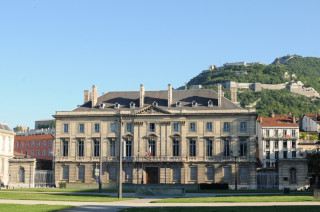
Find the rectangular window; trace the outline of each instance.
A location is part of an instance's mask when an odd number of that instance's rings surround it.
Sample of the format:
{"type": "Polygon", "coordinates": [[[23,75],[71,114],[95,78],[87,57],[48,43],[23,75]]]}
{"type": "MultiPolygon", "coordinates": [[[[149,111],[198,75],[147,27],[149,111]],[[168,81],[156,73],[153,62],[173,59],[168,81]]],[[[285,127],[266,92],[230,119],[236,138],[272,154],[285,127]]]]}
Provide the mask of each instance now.
{"type": "Polygon", "coordinates": [[[52,141],[50,140],[48,140],[48,146],[52,146],[52,141]]]}
{"type": "MultiPolygon", "coordinates": [[[[132,156],[132,144],[131,140],[126,140],[125,143],[125,156],[130,157],[132,156]]],[[[154,150],[153,149],[152,156],[156,156],[153,154],[155,154],[154,150]]]]}
{"type": "Polygon", "coordinates": [[[286,137],[287,133],[287,130],[283,130],[283,137],[286,137]]]}
{"type": "Polygon", "coordinates": [[[275,159],[279,159],[279,151],[275,151],[275,159]]]}
{"type": "Polygon", "coordinates": [[[69,125],[68,124],[64,124],[63,132],[66,133],[70,132],[69,131],[69,125]]]}
{"type": "Polygon", "coordinates": [[[283,141],[283,148],[287,148],[287,141],[283,141]]]}
{"type": "Polygon", "coordinates": [[[85,170],[84,166],[78,166],[78,180],[79,180],[83,181],[84,179],[85,172],[83,171],[85,170]]]}
{"type": "Polygon", "coordinates": [[[192,181],[196,181],[197,179],[197,167],[190,167],[190,180],[192,181]]]}
{"type": "Polygon", "coordinates": [[[20,144],[21,146],[22,148],[24,143],[22,140],[20,144]]]}
{"type": "Polygon", "coordinates": [[[189,142],[189,156],[191,157],[195,157],[196,155],[196,140],[192,139],[190,139],[189,142]]]}
{"type": "Polygon", "coordinates": [[[247,130],[247,123],[245,122],[241,122],[240,125],[240,132],[246,132],[247,130]]]}
{"type": "Polygon", "coordinates": [[[179,123],[174,123],[173,126],[173,131],[175,132],[179,132],[179,123]]]}
{"type": "Polygon", "coordinates": [[[94,153],[93,151],[94,157],[99,157],[100,153],[100,140],[98,139],[94,139],[94,153]]]}
{"type": "Polygon", "coordinates": [[[180,167],[173,167],[172,170],[172,180],[176,182],[179,182],[180,180],[180,167]]]}
{"type": "Polygon", "coordinates": [[[110,132],[116,132],[116,124],[115,123],[111,123],[110,126],[110,132]]]}
{"type": "Polygon", "coordinates": [[[52,156],[52,150],[48,150],[48,156],[52,156]]]}
{"type": "Polygon", "coordinates": [[[287,151],[283,151],[283,158],[287,158],[287,151]]]}
{"type": "Polygon", "coordinates": [[[231,179],[231,167],[223,167],[223,180],[228,181],[231,179]]]}
{"type": "Polygon", "coordinates": [[[31,150],[31,156],[34,156],[34,150],[31,150]]]}
{"type": "Polygon", "coordinates": [[[279,135],[278,130],[275,130],[275,137],[278,137],[279,135]]]}
{"type": "Polygon", "coordinates": [[[278,148],[278,141],[275,141],[274,146],[275,144],[275,148],[278,148]]]}
{"type": "Polygon", "coordinates": [[[117,177],[116,168],[114,167],[109,167],[109,181],[116,182],[117,181],[117,177]]]}
{"type": "Polygon", "coordinates": [[[213,156],[213,141],[211,139],[207,139],[206,142],[206,148],[207,146],[206,151],[207,149],[206,153],[208,153],[206,155],[210,157],[213,156]]]}
{"type": "Polygon", "coordinates": [[[266,146],[264,147],[269,148],[270,148],[270,140],[266,140],[266,146]]]}
{"type": "Polygon", "coordinates": [[[41,141],[37,140],[37,147],[40,147],[40,142],[41,141]]]}
{"type": "Polygon", "coordinates": [[[214,179],[214,168],[212,167],[207,167],[207,180],[209,181],[213,181],[214,179]]]}
{"type": "Polygon", "coordinates": [[[43,147],[46,146],[46,140],[43,140],[43,147]]]}
{"type": "Polygon", "coordinates": [[[245,139],[240,139],[240,156],[247,156],[247,140],[245,139]]]}
{"type": "Polygon", "coordinates": [[[193,122],[189,124],[189,131],[191,132],[195,132],[196,130],[196,123],[193,122]]]}
{"type": "Polygon", "coordinates": [[[149,123],[149,131],[151,132],[155,132],[155,123],[149,123]]]}
{"type": "Polygon", "coordinates": [[[126,132],[132,132],[132,123],[126,123],[126,132]]]}
{"type": "Polygon", "coordinates": [[[212,132],[213,131],[212,122],[207,122],[206,125],[206,131],[208,132],[212,132]]]}
{"type": "Polygon", "coordinates": [[[18,148],[18,144],[19,146],[18,142],[14,143],[16,144],[16,148],[18,148]]]}
{"type": "Polygon", "coordinates": [[[80,133],[84,133],[84,124],[79,124],[78,127],[78,132],[80,133]]]}
{"type": "Polygon", "coordinates": [[[230,123],[228,122],[224,122],[223,127],[223,132],[230,132],[230,123]]]}
{"type": "Polygon", "coordinates": [[[100,131],[100,124],[95,124],[94,127],[94,131],[97,133],[101,132],[100,131]]]}
{"type": "Polygon", "coordinates": [[[36,156],[40,156],[40,151],[38,150],[36,150],[36,156]]]}
{"type": "Polygon", "coordinates": [[[248,168],[246,167],[240,167],[240,181],[247,181],[248,179],[248,168]]]}
{"type": "Polygon", "coordinates": [[[62,169],[62,180],[69,180],[69,167],[67,166],[63,166],[62,169]]]}
{"type": "Polygon", "coordinates": [[[296,148],[296,141],[292,141],[292,148],[296,148]]]}
{"type": "Polygon", "coordinates": [[[296,158],[296,151],[292,151],[292,158],[296,158]]]}
{"type": "Polygon", "coordinates": [[[31,147],[34,147],[34,141],[31,142],[31,147]]]}
{"type": "Polygon", "coordinates": [[[45,156],[46,152],[46,150],[42,150],[42,156],[45,156]]]}
{"type": "Polygon", "coordinates": [[[266,130],[266,137],[270,137],[270,130],[266,130]]]}
{"type": "Polygon", "coordinates": [[[292,137],[295,138],[296,136],[296,130],[292,130],[292,137]]]}
{"type": "Polygon", "coordinates": [[[266,151],[266,159],[270,159],[270,151],[266,151]]]}
{"type": "Polygon", "coordinates": [[[26,147],[30,146],[29,145],[29,141],[26,141],[25,144],[26,147]]]}
{"type": "Polygon", "coordinates": [[[223,156],[228,157],[230,157],[230,138],[223,138],[223,156]]]}
{"type": "Polygon", "coordinates": [[[173,156],[179,156],[179,139],[177,138],[173,138],[173,156]]]}
{"type": "Polygon", "coordinates": [[[129,182],[133,181],[132,180],[132,168],[130,167],[125,167],[125,180],[129,182]]]}
{"type": "Polygon", "coordinates": [[[62,154],[63,152],[63,157],[67,157],[68,155],[68,141],[64,140],[63,143],[63,147],[62,154]]]}
{"type": "Polygon", "coordinates": [[[79,157],[83,157],[84,155],[84,141],[82,140],[78,140],[78,155],[79,157]]]}
{"type": "Polygon", "coordinates": [[[110,141],[110,156],[115,156],[115,141],[110,141]]]}

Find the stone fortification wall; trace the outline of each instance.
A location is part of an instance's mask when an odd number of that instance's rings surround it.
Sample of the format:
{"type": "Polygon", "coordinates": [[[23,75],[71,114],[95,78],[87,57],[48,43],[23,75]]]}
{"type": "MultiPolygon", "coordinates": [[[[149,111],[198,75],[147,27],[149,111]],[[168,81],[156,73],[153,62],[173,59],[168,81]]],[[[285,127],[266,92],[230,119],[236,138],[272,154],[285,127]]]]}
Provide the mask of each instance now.
{"type": "Polygon", "coordinates": [[[265,89],[274,90],[280,90],[286,88],[287,84],[288,83],[283,83],[281,84],[261,84],[261,88],[265,89]]]}
{"type": "Polygon", "coordinates": [[[303,88],[302,86],[291,85],[289,88],[290,92],[295,93],[309,97],[319,97],[320,99],[320,96],[318,92],[312,87],[303,88]]]}

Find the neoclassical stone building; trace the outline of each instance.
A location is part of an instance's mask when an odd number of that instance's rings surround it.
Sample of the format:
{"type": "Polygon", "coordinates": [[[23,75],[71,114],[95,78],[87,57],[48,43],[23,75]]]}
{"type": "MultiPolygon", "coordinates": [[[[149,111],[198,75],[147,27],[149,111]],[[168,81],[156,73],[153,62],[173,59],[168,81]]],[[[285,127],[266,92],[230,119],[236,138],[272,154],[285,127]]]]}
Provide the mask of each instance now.
{"type": "MultiPolygon", "coordinates": [[[[123,182],[138,184],[150,184],[154,183],[169,184],[188,184],[226,182],[233,189],[236,183],[238,188],[256,189],[256,121],[257,115],[254,110],[243,109],[223,96],[220,85],[218,93],[212,90],[173,90],[171,85],[168,85],[168,90],[154,91],[145,91],[144,86],[140,84],[140,91],[109,92],[97,97],[97,87],[92,86],[92,92],[84,90],[84,104],[71,111],[59,111],[54,115],[56,119],[55,166],[55,175],[56,183],[63,182],[94,182],[100,159],[102,160],[102,183],[117,182],[119,153],[119,141],[123,141],[123,182]]],[[[232,95],[237,95],[234,91],[232,95]]]]}

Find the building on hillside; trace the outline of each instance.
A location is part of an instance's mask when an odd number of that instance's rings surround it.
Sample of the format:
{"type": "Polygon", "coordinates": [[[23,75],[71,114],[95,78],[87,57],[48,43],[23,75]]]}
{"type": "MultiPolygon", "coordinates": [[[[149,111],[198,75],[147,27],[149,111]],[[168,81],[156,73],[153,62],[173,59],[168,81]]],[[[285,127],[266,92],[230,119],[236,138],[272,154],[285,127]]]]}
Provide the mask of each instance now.
{"type": "Polygon", "coordinates": [[[15,133],[13,131],[7,124],[1,123],[0,124],[0,185],[3,186],[7,186],[9,181],[9,158],[13,158],[14,154],[13,153],[14,137],[15,133]]]}
{"type": "Polygon", "coordinates": [[[44,120],[39,120],[35,121],[35,130],[44,129],[49,129],[47,128],[51,129],[55,128],[54,123],[54,119],[46,119],[44,120]]]}
{"type": "Polygon", "coordinates": [[[228,183],[231,188],[256,189],[256,145],[255,122],[257,116],[255,110],[243,109],[229,100],[223,97],[220,84],[218,93],[212,90],[173,90],[171,85],[168,85],[168,90],[154,91],[145,91],[144,86],[140,84],[140,91],[109,92],[98,97],[97,92],[97,87],[92,86],[92,92],[84,90],[84,104],[71,111],[57,111],[55,115],[56,121],[55,166],[55,173],[56,185],[60,182],[94,182],[95,169],[99,166],[100,155],[102,162],[102,183],[117,182],[117,176],[120,139],[123,143],[123,182],[138,184],[175,184],[228,183]]]}
{"type": "Polygon", "coordinates": [[[36,159],[33,159],[21,153],[15,152],[14,153],[14,157],[10,159],[9,160],[9,180],[8,187],[11,188],[33,188],[35,185],[35,175],[36,159]]]}
{"type": "Polygon", "coordinates": [[[292,189],[303,189],[308,186],[307,173],[308,172],[307,161],[303,156],[303,152],[298,148],[299,128],[294,115],[276,115],[271,112],[270,117],[259,117],[257,123],[258,149],[258,157],[261,162],[262,166],[261,170],[258,171],[262,173],[265,172],[274,173],[276,180],[272,182],[274,185],[266,185],[275,188],[283,189],[284,187],[292,189]]]}
{"type": "Polygon", "coordinates": [[[301,119],[300,121],[300,125],[301,131],[306,132],[314,132],[319,133],[320,131],[320,110],[318,113],[312,114],[304,114],[301,119]]]}
{"type": "Polygon", "coordinates": [[[30,128],[26,126],[22,126],[18,125],[14,128],[13,127],[13,131],[16,132],[28,131],[29,129],[30,128]]]}

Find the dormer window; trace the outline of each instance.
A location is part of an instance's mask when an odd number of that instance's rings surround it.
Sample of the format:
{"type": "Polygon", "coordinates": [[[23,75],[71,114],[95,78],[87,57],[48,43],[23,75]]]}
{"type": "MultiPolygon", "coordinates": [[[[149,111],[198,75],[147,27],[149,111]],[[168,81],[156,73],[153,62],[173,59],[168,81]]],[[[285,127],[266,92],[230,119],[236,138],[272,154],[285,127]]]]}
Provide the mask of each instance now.
{"type": "Polygon", "coordinates": [[[158,106],[158,104],[155,100],[152,104],[154,106],[158,106]]]}
{"type": "Polygon", "coordinates": [[[105,107],[105,103],[104,105],[103,103],[99,105],[99,109],[104,109],[105,107]]]}
{"type": "Polygon", "coordinates": [[[208,103],[208,107],[213,107],[213,103],[212,100],[209,100],[208,103]]]}
{"type": "Polygon", "coordinates": [[[130,103],[130,108],[133,109],[135,108],[135,103],[133,102],[130,103]]]}
{"type": "Polygon", "coordinates": [[[179,101],[176,102],[176,107],[181,107],[181,102],[179,101]]]}
{"type": "Polygon", "coordinates": [[[119,109],[120,108],[120,104],[119,103],[115,103],[114,106],[115,109],[119,109]]]}
{"type": "Polygon", "coordinates": [[[196,101],[192,101],[192,107],[197,107],[197,102],[196,101]]]}

